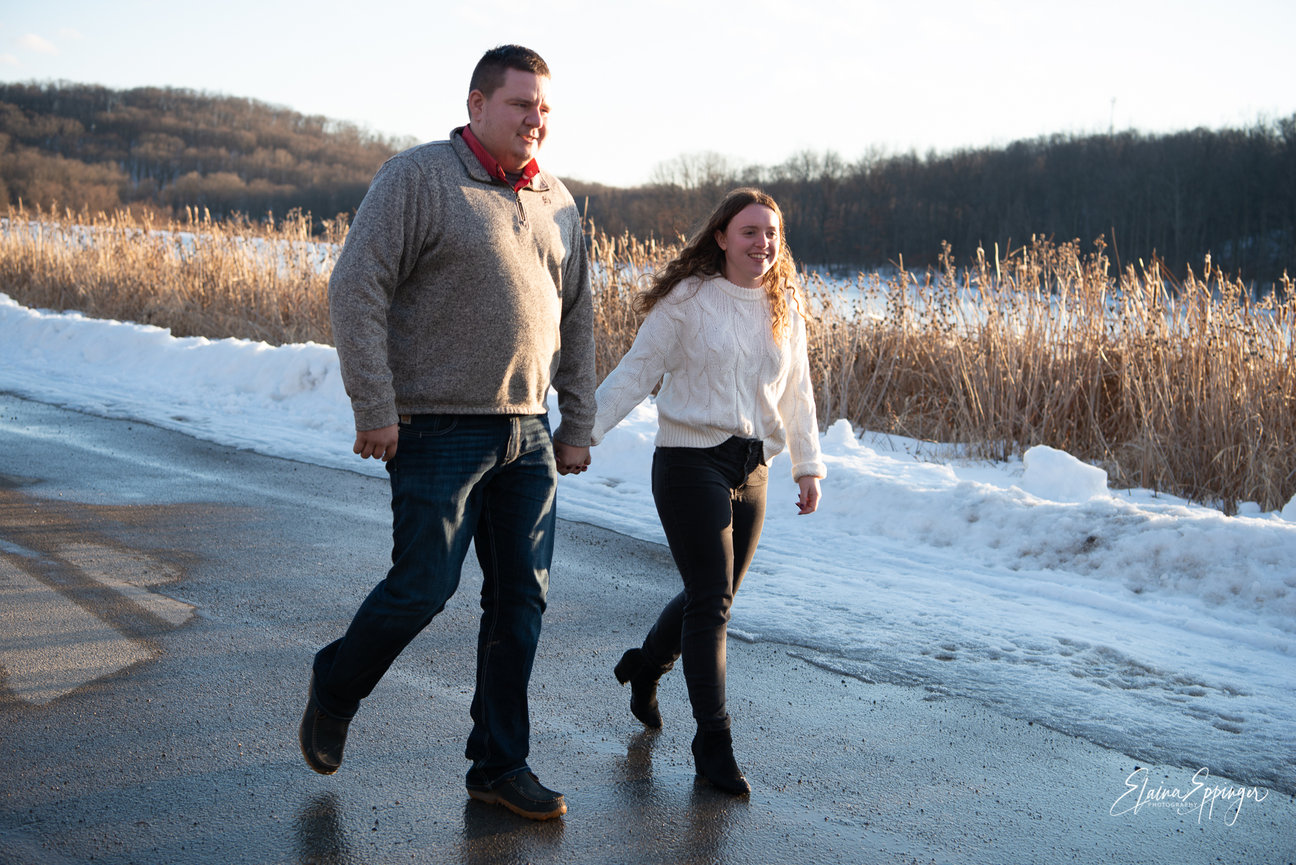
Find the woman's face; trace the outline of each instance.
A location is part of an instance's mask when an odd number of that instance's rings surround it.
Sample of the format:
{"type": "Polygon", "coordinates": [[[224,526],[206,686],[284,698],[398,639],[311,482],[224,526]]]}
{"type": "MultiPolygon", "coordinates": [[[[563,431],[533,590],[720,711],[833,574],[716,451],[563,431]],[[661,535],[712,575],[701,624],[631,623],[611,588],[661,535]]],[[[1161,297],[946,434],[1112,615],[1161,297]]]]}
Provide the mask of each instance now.
{"type": "Polygon", "coordinates": [[[725,278],[738,285],[751,288],[759,288],[763,277],[775,263],[780,246],[779,238],[781,228],[777,214],[772,209],[757,203],[751,203],[735,215],[724,230],[715,232],[715,240],[725,254],[724,273],[725,278]]]}

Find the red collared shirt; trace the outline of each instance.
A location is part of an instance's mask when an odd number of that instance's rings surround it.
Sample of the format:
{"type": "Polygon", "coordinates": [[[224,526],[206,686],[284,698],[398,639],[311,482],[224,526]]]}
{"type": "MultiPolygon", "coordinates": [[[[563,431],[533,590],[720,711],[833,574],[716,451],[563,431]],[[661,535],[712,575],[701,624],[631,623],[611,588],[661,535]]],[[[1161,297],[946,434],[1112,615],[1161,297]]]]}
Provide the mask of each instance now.
{"type": "Polygon", "coordinates": [[[521,172],[520,178],[515,182],[510,181],[507,173],[498,162],[484,147],[472,132],[469,126],[464,126],[461,130],[462,137],[487,172],[493,177],[511,185],[515,192],[527,186],[531,180],[540,170],[535,158],[528,162],[521,172]]]}

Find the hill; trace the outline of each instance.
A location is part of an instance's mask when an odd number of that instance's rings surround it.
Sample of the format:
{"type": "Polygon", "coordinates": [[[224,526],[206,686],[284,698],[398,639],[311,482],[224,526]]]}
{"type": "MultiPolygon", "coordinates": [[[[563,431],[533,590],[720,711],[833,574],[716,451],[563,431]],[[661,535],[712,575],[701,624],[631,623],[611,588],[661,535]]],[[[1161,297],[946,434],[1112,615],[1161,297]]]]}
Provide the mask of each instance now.
{"type": "Polygon", "coordinates": [[[0,196],[11,203],[105,210],[142,203],[167,211],[196,206],[221,217],[236,212],[256,216],[272,211],[281,215],[297,207],[323,218],[355,210],[378,166],[390,155],[414,142],[376,136],[356,126],[247,99],[169,88],[143,88],[119,91],[98,86],[63,83],[0,84],[0,196]]]}
{"type": "MultiPolygon", "coordinates": [[[[1156,136],[1130,131],[1088,136],[1056,135],[1000,147],[920,155],[868,153],[852,162],[835,153],[801,152],[774,166],[735,166],[713,153],[684,154],[657,166],[653,183],[629,189],[575,181],[568,185],[594,225],[611,234],[672,240],[693,230],[727,188],[742,184],[759,184],[778,199],[784,210],[788,237],[798,260],[820,266],[871,269],[902,261],[909,269],[940,266],[945,243],[959,262],[1020,249],[1036,236],[1088,246],[1101,237],[1118,266],[1140,261],[1178,279],[1206,263],[1252,283],[1274,283],[1296,264],[1296,114],[1245,129],[1193,130],[1156,136]]],[[[193,205],[219,218],[238,213],[254,218],[299,209],[313,215],[315,223],[356,209],[378,165],[414,140],[385,138],[355,126],[247,99],[169,88],[108,89],[100,86],[62,83],[0,83],[0,201],[99,210],[146,205],[174,215],[193,205]]]]}

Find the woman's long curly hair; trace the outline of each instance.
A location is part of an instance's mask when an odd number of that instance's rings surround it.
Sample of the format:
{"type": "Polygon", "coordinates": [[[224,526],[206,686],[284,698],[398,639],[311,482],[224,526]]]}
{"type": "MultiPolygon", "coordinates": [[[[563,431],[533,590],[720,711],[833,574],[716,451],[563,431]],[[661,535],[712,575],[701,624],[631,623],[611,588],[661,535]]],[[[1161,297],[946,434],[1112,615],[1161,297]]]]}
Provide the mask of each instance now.
{"type": "Polygon", "coordinates": [[[724,274],[725,253],[714,238],[717,232],[723,233],[737,214],[752,203],[771,209],[777,217],[779,226],[778,251],[772,266],[762,278],[771,311],[771,328],[776,341],[781,342],[790,329],[789,294],[804,317],[805,308],[795,273],[795,265],[785,237],[783,214],[774,199],[760,189],[745,187],[730,191],[712,213],[704,226],[695,233],[677,257],[652,277],[650,287],[636,298],[635,309],[643,316],[683,280],[692,276],[710,277],[724,274]]]}

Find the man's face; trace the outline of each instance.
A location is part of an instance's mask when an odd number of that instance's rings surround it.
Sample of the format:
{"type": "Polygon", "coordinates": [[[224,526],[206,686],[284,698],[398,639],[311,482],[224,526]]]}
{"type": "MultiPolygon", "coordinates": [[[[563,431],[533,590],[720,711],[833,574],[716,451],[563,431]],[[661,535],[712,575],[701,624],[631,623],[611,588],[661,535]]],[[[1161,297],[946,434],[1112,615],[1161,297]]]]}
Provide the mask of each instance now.
{"type": "Polygon", "coordinates": [[[472,131],[484,147],[506,171],[515,172],[524,168],[536,155],[547,133],[549,107],[547,98],[549,78],[527,71],[506,69],[504,83],[487,98],[480,90],[471,91],[468,99],[472,131]]]}

